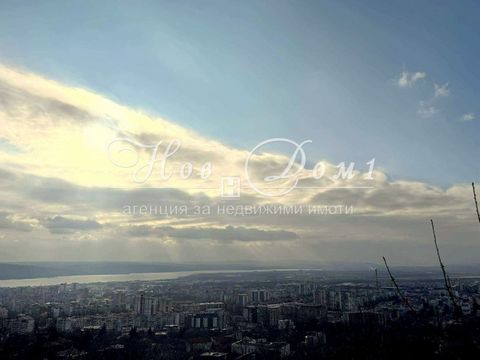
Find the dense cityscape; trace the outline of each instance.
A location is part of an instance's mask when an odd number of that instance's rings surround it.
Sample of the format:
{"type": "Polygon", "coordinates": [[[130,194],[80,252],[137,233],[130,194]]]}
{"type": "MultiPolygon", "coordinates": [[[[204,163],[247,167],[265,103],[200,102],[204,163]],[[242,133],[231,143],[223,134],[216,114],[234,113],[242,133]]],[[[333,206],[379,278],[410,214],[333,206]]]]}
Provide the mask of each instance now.
{"type": "Polygon", "coordinates": [[[439,274],[409,274],[398,279],[411,310],[398,294],[385,273],[372,271],[332,272],[313,270],[246,272],[193,275],[173,280],[119,282],[84,284],[73,283],[50,286],[0,288],[0,358],[67,359],[340,359],[400,359],[413,354],[434,359],[477,358],[480,354],[480,282],[478,278],[462,277],[452,279],[452,287],[460,313],[456,313],[439,274]]]}

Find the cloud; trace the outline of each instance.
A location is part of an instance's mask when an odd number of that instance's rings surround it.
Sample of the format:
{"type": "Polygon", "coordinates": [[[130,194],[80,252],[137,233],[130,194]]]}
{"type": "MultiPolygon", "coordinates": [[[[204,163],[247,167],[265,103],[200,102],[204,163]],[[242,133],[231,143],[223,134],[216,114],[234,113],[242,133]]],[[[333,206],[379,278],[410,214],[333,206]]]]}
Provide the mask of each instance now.
{"type": "Polygon", "coordinates": [[[311,200],[312,204],[338,201],[343,197],[348,198],[349,202],[358,212],[373,215],[383,215],[415,217],[419,217],[427,211],[431,214],[439,216],[454,212],[458,214],[468,212],[468,203],[470,199],[468,188],[464,186],[455,186],[445,190],[439,187],[420,182],[408,181],[396,181],[394,182],[385,182],[382,184],[377,184],[376,188],[368,191],[360,191],[350,190],[347,194],[342,190],[329,190],[324,193],[315,195],[311,200]]]}
{"type": "Polygon", "coordinates": [[[247,228],[242,226],[236,227],[232,226],[220,227],[189,227],[179,228],[168,226],[159,227],[142,225],[140,226],[131,226],[127,227],[127,234],[134,237],[168,237],[185,240],[194,240],[199,239],[225,241],[242,241],[246,242],[255,241],[263,241],[294,240],[300,238],[295,232],[280,230],[269,230],[254,228],[247,228]]]}
{"type": "Polygon", "coordinates": [[[419,108],[417,111],[418,115],[424,118],[429,118],[437,114],[439,111],[436,107],[429,102],[424,101],[420,101],[419,108]]]}
{"type": "Polygon", "coordinates": [[[6,229],[19,231],[24,232],[29,232],[33,230],[32,224],[29,220],[12,213],[0,212],[0,229],[6,229]]]}
{"type": "Polygon", "coordinates": [[[58,122],[59,120],[76,122],[93,121],[94,119],[91,113],[74,105],[50,97],[46,94],[34,94],[15,87],[8,83],[0,80],[0,108],[4,110],[8,115],[20,118],[25,122],[35,121],[40,117],[45,117],[46,121],[58,122]]]}
{"type": "MultiPolygon", "coordinates": [[[[397,244],[426,238],[430,245],[430,234],[425,234],[424,219],[433,216],[446,224],[445,238],[468,242],[478,228],[468,222],[471,214],[471,189],[468,184],[459,184],[446,189],[411,181],[392,181],[383,171],[375,171],[373,181],[361,180],[364,173],[356,171],[356,185],[373,186],[370,190],[333,189],[329,188],[346,184],[340,180],[333,181],[328,177],[338,170],[325,159],[326,176],[319,180],[311,180],[311,169],[301,170],[299,184],[306,188],[292,191],[288,196],[265,199],[246,186],[240,199],[228,202],[220,196],[220,177],[237,174],[245,185],[244,164],[248,152],[204,137],[173,122],[129,108],[90,91],[66,86],[37,75],[0,66],[0,127],[2,131],[0,146],[0,225],[2,234],[0,260],[51,260],[53,256],[65,259],[90,260],[168,260],[263,259],[320,258],[326,254],[354,258],[358,255],[348,248],[356,242],[355,249],[363,249],[360,244],[373,244],[364,248],[363,257],[377,258],[375,243],[391,242],[397,244]],[[252,216],[230,216],[224,213],[198,216],[156,213],[134,216],[123,211],[125,206],[172,207],[184,205],[232,206],[301,205],[338,205],[354,205],[354,216],[308,215],[308,210],[301,214],[283,216],[269,213],[252,216]],[[158,164],[153,167],[151,181],[140,185],[132,182],[132,172],[148,162],[150,152],[139,150],[139,166],[127,169],[114,166],[109,159],[107,145],[120,135],[148,145],[163,140],[160,151],[174,138],[182,141],[181,149],[169,159],[166,169],[172,176],[170,180],[160,180],[158,164]],[[179,179],[179,170],[185,161],[192,162],[194,175],[188,180],[179,179]],[[212,162],[212,176],[206,180],[196,176],[205,161],[212,162]],[[335,255],[337,250],[344,255],[335,255]]],[[[261,182],[266,176],[281,173],[289,159],[285,156],[266,151],[251,158],[251,179],[261,182]]],[[[404,73],[398,81],[398,86],[407,87],[426,77],[425,73],[404,73]]],[[[420,115],[431,116],[438,112],[431,102],[422,102],[420,115]]]]}
{"type": "Polygon", "coordinates": [[[42,220],[42,225],[48,229],[51,233],[56,234],[63,234],[72,233],[79,230],[97,230],[102,228],[102,225],[96,221],[91,219],[86,219],[72,218],[61,216],[56,216],[42,220]]]}
{"type": "Polygon", "coordinates": [[[440,85],[434,84],[434,96],[437,97],[447,97],[450,95],[450,91],[448,87],[449,85],[450,84],[446,83],[442,85],[440,85]]]}
{"type": "MultiPolygon", "coordinates": [[[[92,92],[81,89],[68,87],[35,75],[0,66],[0,128],[2,128],[2,142],[18,150],[14,153],[0,150],[0,161],[14,169],[22,168],[27,169],[29,173],[41,176],[62,179],[82,186],[130,188],[137,186],[132,180],[133,173],[149,162],[152,152],[136,148],[139,158],[138,166],[128,169],[122,169],[112,163],[108,151],[108,146],[115,138],[122,136],[150,145],[154,145],[161,141],[160,152],[164,152],[171,140],[178,139],[182,141],[181,149],[170,158],[166,167],[167,173],[173,175],[169,181],[159,182],[159,171],[156,167],[147,186],[178,187],[179,170],[185,161],[192,162],[194,175],[198,173],[204,161],[215,161],[216,168],[228,172],[233,169],[231,164],[245,157],[244,152],[224,145],[216,141],[204,138],[193,132],[164,119],[147,115],[141,112],[123,106],[92,92]]],[[[185,187],[191,189],[197,187],[209,188],[221,175],[214,172],[210,182],[199,179],[197,175],[181,182],[185,187]]]]}
{"type": "MultiPolygon", "coordinates": [[[[420,101],[418,110],[417,111],[417,115],[423,118],[428,118],[432,117],[437,114],[439,110],[437,106],[439,98],[447,97],[450,95],[450,91],[448,82],[441,85],[434,83],[434,95],[427,100],[420,101]]],[[[426,72],[419,72],[411,73],[404,70],[396,81],[397,86],[402,88],[407,87],[413,87],[417,81],[426,78],[426,72]]]]}
{"type": "Polygon", "coordinates": [[[465,113],[462,117],[462,121],[471,121],[475,120],[476,117],[474,113],[472,112],[467,112],[469,113],[465,113]]]}
{"type": "Polygon", "coordinates": [[[424,72],[418,72],[412,73],[405,71],[403,71],[400,75],[400,76],[397,80],[397,85],[400,87],[411,87],[419,80],[426,78],[427,74],[424,72]]]}

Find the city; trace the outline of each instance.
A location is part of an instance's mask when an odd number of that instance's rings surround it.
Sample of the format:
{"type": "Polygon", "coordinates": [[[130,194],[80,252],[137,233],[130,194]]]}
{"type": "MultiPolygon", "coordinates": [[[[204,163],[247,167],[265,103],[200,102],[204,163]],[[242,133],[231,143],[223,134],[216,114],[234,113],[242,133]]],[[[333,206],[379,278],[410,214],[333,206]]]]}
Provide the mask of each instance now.
{"type": "Polygon", "coordinates": [[[346,359],[355,354],[355,359],[400,359],[413,352],[435,359],[474,358],[480,354],[480,277],[468,276],[452,279],[455,295],[462,313],[456,314],[439,273],[402,273],[402,289],[414,311],[409,309],[398,296],[385,271],[349,271],[294,270],[206,274],[192,275],[172,280],[74,284],[0,289],[0,358],[102,359],[107,358],[134,359],[346,359]]]}

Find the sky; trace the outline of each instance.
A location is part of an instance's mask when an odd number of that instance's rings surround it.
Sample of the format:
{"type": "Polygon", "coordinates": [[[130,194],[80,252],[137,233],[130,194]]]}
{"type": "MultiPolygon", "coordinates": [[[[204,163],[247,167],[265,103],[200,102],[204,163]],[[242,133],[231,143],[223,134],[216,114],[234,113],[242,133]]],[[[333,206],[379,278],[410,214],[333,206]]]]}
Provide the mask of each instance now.
{"type": "MultiPolygon", "coordinates": [[[[473,212],[470,183],[479,179],[480,83],[478,1],[363,1],[204,1],[102,1],[65,2],[1,1],[0,12],[0,166],[3,198],[0,202],[0,261],[41,260],[144,260],[153,261],[230,260],[355,261],[376,262],[384,253],[400,264],[429,264],[433,262],[428,220],[434,216],[442,232],[445,252],[453,262],[479,262],[478,229],[473,212]],[[286,196],[266,199],[250,189],[242,193],[241,204],[353,205],[354,215],[288,216],[230,216],[214,214],[207,216],[130,216],[121,211],[130,204],[200,204],[218,209],[218,204],[230,204],[215,190],[222,176],[242,176],[245,155],[258,144],[268,138],[286,138],[298,143],[306,141],[307,166],[300,182],[307,188],[294,190],[286,196]],[[212,161],[214,169],[211,179],[179,179],[178,174],[160,185],[158,178],[140,186],[132,181],[132,170],[115,166],[109,159],[108,144],[119,135],[140,142],[180,139],[183,147],[169,164],[176,171],[188,160],[198,171],[204,162],[212,161]],[[365,176],[366,162],[375,157],[375,175],[368,189],[338,189],[344,183],[308,180],[311,168],[318,160],[333,166],[342,162],[356,162],[365,176]]],[[[291,153],[291,147],[278,146],[253,159],[256,180],[281,167],[291,153]]],[[[144,163],[149,155],[144,150],[140,155],[144,163]]]]}

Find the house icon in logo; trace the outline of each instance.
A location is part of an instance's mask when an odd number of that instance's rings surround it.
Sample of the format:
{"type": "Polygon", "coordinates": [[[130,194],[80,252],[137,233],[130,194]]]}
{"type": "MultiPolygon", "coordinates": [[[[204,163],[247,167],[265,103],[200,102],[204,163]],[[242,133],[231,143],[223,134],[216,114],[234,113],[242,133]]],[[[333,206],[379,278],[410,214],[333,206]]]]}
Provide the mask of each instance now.
{"type": "Polygon", "coordinates": [[[222,177],[221,180],[221,197],[228,198],[239,198],[240,196],[241,181],[240,177],[222,177]]]}

